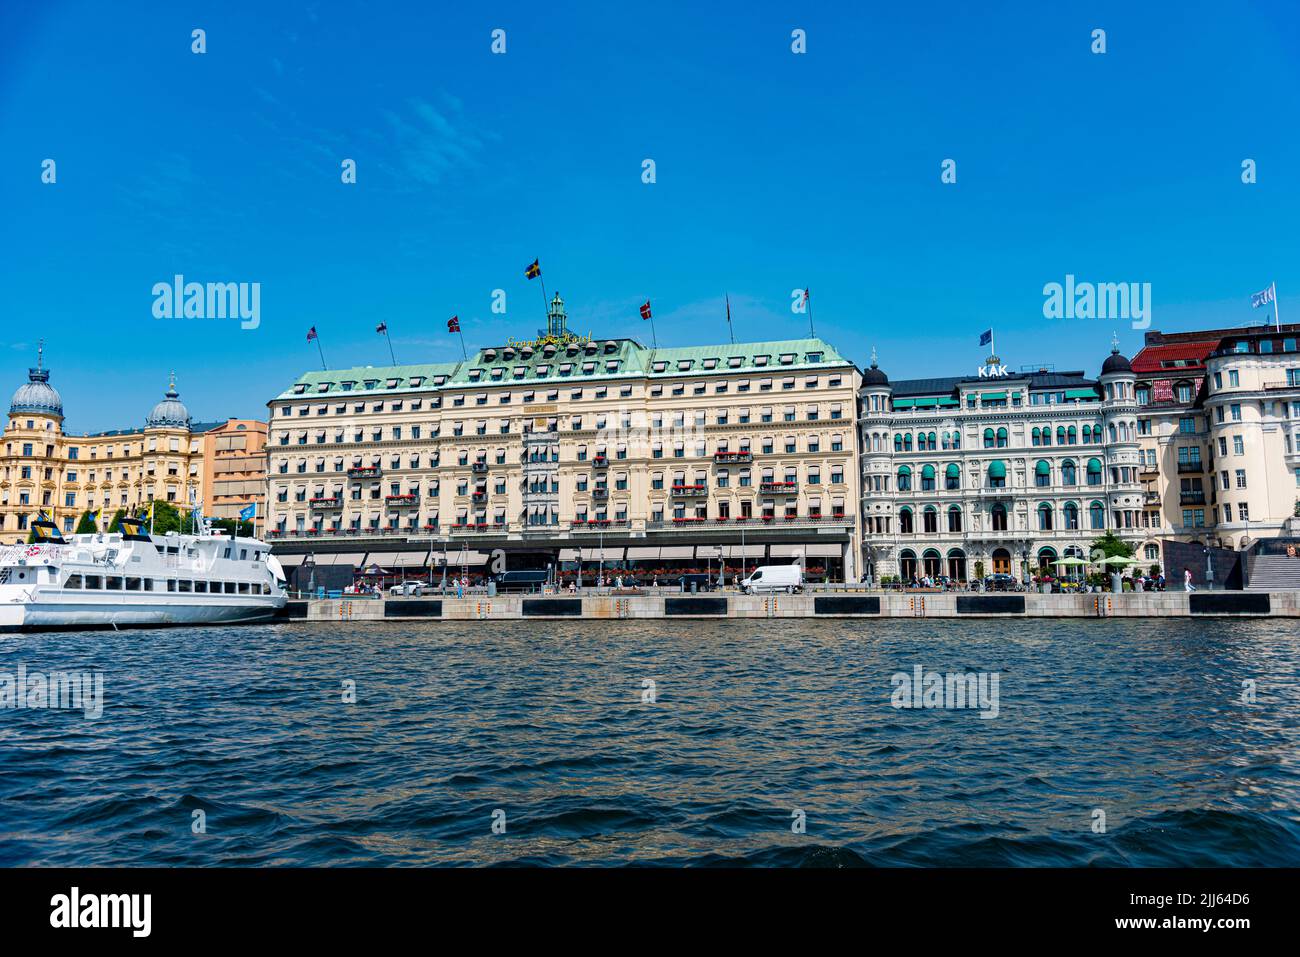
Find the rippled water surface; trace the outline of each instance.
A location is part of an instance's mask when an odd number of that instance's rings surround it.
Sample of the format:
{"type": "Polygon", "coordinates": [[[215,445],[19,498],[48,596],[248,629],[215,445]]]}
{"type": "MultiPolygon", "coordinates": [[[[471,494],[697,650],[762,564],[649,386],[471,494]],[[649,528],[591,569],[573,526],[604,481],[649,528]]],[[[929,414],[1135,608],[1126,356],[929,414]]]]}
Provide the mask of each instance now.
{"type": "Polygon", "coordinates": [[[260,627],[0,636],[0,672],[102,668],[106,705],[99,721],[68,710],[0,710],[0,865],[672,864],[843,865],[1294,865],[1300,862],[1300,631],[1294,622],[1152,621],[641,622],[385,623],[369,626],[290,624],[260,627]],[[998,672],[1001,713],[989,721],[972,711],[894,709],[890,677],[919,665],[938,671],[998,672]],[[207,834],[191,833],[193,811],[206,813],[207,834]],[[1242,682],[1255,681],[1257,702],[1242,703],[1242,682]],[[357,702],[342,703],[343,682],[355,681],[357,702]],[[505,812],[506,834],[491,833],[495,810],[505,812]],[[657,702],[642,703],[644,680],[654,681],[657,702]],[[806,814],[806,834],[790,829],[795,810],[806,814]],[[1095,808],[1105,812],[1106,833],[1094,833],[1095,808]]]}

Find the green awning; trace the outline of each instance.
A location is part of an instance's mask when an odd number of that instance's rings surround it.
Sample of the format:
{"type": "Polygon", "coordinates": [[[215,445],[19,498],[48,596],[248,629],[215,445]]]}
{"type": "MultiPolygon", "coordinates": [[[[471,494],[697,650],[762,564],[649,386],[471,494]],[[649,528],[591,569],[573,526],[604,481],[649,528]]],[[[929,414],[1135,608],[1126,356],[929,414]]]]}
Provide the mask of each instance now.
{"type": "Polygon", "coordinates": [[[1087,464],[1087,472],[1090,473],[1098,474],[1102,472],[1102,463],[1096,458],[1091,458],[1087,464]]]}
{"type": "Polygon", "coordinates": [[[988,474],[990,478],[1005,478],[1006,472],[1006,468],[1005,463],[1001,460],[993,460],[988,467],[988,474]]]}
{"type": "Polygon", "coordinates": [[[1074,389],[1066,390],[1065,395],[1065,399],[1097,399],[1097,393],[1092,388],[1087,389],[1074,389]]]}
{"type": "Polygon", "coordinates": [[[934,479],[936,474],[935,468],[931,465],[928,464],[923,466],[921,473],[923,479],[934,479]]]}
{"type": "Polygon", "coordinates": [[[898,474],[903,475],[911,475],[911,471],[910,466],[906,465],[901,465],[898,471],[898,474]]]}
{"type": "Polygon", "coordinates": [[[920,397],[915,400],[915,407],[932,407],[938,405],[938,399],[933,397],[920,397]]]}
{"type": "Polygon", "coordinates": [[[1034,468],[1037,475],[1050,475],[1050,465],[1044,460],[1039,460],[1034,468]]]}
{"type": "Polygon", "coordinates": [[[941,406],[960,406],[960,400],[950,396],[948,397],[944,397],[937,400],[937,404],[941,406]]]}
{"type": "Polygon", "coordinates": [[[898,409],[911,408],[914,404],[914,399],[908,399],[900,398],[893,400],[893,408],[898,409]]]}
{"type": "Polygon", "coordinates": [[[1007,392],[1003,391],[1001,392],[981,393],[981,401],[1000,400],[1005,401],[1007,398],[1007,392]]]}
{"type": "Polygon", "coordinates": [[[955,463],[950,463],[946,469],[946,476],[952,478],[960,478],[960,467],[955,463]]]}

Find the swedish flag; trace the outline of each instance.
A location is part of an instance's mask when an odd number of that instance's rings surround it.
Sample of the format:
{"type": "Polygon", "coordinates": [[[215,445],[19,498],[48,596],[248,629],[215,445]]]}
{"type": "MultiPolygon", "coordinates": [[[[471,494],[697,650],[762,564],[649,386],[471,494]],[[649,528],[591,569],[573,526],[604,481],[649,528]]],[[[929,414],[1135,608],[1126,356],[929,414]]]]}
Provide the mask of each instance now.
{"type": "Polygon", "coordinates": [[[526,268],[525,275],[527,279],[538,278],[541,274],[539,260],[535,259],[533,263],[526,268]]]}

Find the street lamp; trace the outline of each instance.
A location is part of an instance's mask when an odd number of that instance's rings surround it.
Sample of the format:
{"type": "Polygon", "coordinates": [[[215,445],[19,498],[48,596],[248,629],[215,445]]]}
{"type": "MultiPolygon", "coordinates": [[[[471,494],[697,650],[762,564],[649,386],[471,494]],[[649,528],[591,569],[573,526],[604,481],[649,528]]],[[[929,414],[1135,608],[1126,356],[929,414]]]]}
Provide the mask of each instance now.
{"type": "Polygon", "coordinates": [[[313,552],[309,552],[302,562],[303,566],[307,568],[309,576],[308,589],[308,595],[314,594],[315,590],[315,575],[314,571],[316,562],[315,561],[313,552]]]}

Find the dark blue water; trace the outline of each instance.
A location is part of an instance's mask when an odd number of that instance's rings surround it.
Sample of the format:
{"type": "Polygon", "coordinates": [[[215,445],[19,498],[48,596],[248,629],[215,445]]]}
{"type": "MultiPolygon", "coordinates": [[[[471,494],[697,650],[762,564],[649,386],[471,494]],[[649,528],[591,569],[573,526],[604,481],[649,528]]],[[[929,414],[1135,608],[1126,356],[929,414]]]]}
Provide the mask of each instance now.
{"type": "Polygon", "coordinates": [[[103,718],[55,710],[0,710],[0,865],[672,864],[833,865],[1294,865],[1300,862],[1300,639],[1293,621],[909,622],[620,622],[315,626],[304,623],[244,628],[0,636],[0,671],[102,668],[106,680],[103,718]],[[940,671],[998,672],[999,716],[986,721],[970,710],[900,710],[890,706],[891,676],[916,664],[940,671]],[[643,678],[656,682],[657,703],[641,703],[643,678]],[[1241,682],[1256,681],[1256,703],[1241,703],[1241,682]],[[342,703],[344,680],[356,681],[357,704],[342,703]],[[190,831],[195,809],[206,813],[207,834],[190,831]],[[505,811],[505,834],[492,834],[492,813],[505,811]],[[1106,833],[1093,833],[1094,808],[1106,813],[1106,833]],[[790,829],[795,809],[806,814],[806,834],[790,829]]]}

